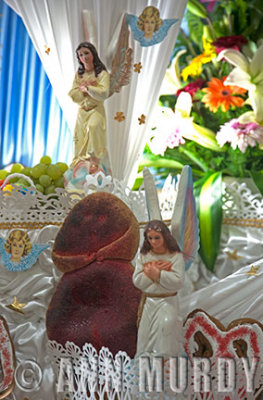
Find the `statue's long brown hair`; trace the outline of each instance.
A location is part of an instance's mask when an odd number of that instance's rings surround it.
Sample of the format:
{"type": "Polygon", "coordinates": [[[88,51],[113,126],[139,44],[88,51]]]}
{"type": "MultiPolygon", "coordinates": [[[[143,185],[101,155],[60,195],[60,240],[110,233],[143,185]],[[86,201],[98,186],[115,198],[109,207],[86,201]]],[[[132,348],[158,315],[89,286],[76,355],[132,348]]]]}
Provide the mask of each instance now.
{"type": "Polygon", "coordinates": [[[81,48],[86,48],[90,50],[93,56],[93,62],[95,75],[96,77],[104,70],[106,70],[106,68],[104,64],[102,62],[99,57],[96,49],[94,45],[88,42],[83,42],[79,44],[76,50],[77,58],[79,62],[80,65],[78,69],[78,74],[80,77],[84,74],[85,70],[85,68],[79,57],[78,52],[80,49],[81,48]]]}
{"type": "Polygon", "coordinates": [[[165,245],[167,249],[170,253],[175,252],[180,252],[180,249],[175,239],[172,235],[169,229],[164,222],[163,222],[159,220],[151,220],[146,226],[144,232],[144,241],[140,251],[143,254],[147,254],[151,249],[150,243],[149,242],[147,238],[147,233],[151,230],[155,230],[163,235],[165,245]]]}

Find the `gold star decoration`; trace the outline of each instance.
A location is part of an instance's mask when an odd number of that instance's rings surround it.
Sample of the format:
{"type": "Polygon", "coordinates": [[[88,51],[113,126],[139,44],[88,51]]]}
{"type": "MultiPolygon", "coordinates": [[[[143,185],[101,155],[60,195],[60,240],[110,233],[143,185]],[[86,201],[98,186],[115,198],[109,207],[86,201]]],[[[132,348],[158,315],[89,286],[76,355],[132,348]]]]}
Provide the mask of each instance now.
{"type": "Polygon", "coordinates": [[[238,256],[237,254],[237,250],[236,248],[233,252],[227,251],[226,252],[228,258],[232,260],[238,260],[243,258],[242,256],[238,256]]]}
{"type": "Polygon", "coordinates": [[[146,119],[146,117],[143,113],[138,119],[139,123],[139,125],[144,124],[146,119]]]}
{"type": "Polygon", "coordinates": [[[48,56],[50,52],[50,49],[46,44],[45,47],[45,52],[48,56]]]}
{"type": "Polygon", "coordinates": [[[6,305],[6,307],[19,313],[24,314],[23,310],[21,309],[27,305],[27,303],[19,303],[16,296],[15,296],[12,304],[6,305]]]}
{"type": "Polygon", "coordinates": [[[119,122],[123,122],[121,121],[125,120],[125,116],[123,112],[116,112],[116,114],[114,118],[116,120],[119,122]]]}
{"type": "Polygon", "coordinates": [[[257,273],[259,269],[259,267],[254,267],[254,265],[252,265],[249,271],[246,272],[247,275],[257,276],[258,275],[257,273]]]}
{"type": "Polygon", "coordinates": [[[142,68],[142,65],[140,61],[139,63],[135,63],[134,66],[134,72],[140,73],[142,68]]]}

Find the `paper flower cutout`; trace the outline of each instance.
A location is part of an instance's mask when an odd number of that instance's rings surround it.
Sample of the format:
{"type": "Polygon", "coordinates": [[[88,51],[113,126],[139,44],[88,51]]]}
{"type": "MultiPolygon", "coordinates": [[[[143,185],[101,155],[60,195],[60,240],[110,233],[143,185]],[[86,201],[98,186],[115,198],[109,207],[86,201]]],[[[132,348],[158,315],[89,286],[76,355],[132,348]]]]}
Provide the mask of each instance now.
{"type": "Polygon", "coordinates": [[[135,63],[134,66],[134,72],[140,73],[142,68],[142,65],[140,61],[139,63],[135,63]]]}
{"type": "Polygon", "coordinates": [[[146,116],[143,114],[138,118],[139,124],[139,125],[144,124],[146,120],[146,116]]]}
{"type": "Polygon", "coordinates": [[[119,122],[123,122],[121,121],[125,120],[125,116],[123,112],[116,112],[114,119],[118,121],[119,122]]]}
{"type": "Polygon", "coordinates": [[[12,304],[6,305],[6,307],[14,311],[19,313],[24,314],[23,310],[21,309],[27,305],[27,303],[19,303],[16,296],[15,296],[12,304]]]}
{"type": "Polygon", "coordinates": [[[45,47],[45,52],[48,56],[50,52],[50,49],[46,44],[45,47]]]}

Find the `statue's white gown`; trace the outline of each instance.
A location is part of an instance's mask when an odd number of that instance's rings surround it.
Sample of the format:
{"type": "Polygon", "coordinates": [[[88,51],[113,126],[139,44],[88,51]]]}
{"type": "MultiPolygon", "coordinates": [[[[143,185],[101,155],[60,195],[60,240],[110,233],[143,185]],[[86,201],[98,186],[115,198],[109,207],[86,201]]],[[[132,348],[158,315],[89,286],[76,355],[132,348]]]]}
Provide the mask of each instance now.
{"type": "Polygon", "coordinates": [[[158,255],[150,251],[146,255],[140,254],[136,263],[136,268],[133,275],[133,281],[134,285],[147,295],[144,306],[139,326],[137,344],[137,350],[136,357],[145,354],[150,354],[156,356],[179,356],[181,349],[182,334],[181,332],[182,324],[179,309],[178,297],[175,293],[183,286],[185,270],[185,265],[182,253],[167,253],[158,255]],[[143,266],[146,262],[160,260],[170,261],[172,265],[171,271],[161,271],[159,282],[154,282],[143,273],[143,266]],[[154,297],[147,297],[152,294],[154,297]]]}

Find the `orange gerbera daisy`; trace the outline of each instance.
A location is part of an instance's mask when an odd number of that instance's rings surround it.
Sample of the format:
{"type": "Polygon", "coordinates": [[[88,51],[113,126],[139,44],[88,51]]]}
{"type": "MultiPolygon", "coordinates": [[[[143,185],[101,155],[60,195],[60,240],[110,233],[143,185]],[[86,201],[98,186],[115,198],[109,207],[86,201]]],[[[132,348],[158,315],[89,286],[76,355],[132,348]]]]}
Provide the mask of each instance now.
{"type": "Polygon", "coordinates": [[[229,111],[230,106],[236,107],[240,107],[244,104],[244,99],[238,95],[242,95],[246,93],[245,89],[235,86],[223,85],[226,78],[225,76],[223,79],[213,78],[211,80],[208,84],[207,88],[202,89],[203,92],[208,93],[202,98],[202,102],[204,102],[206,107],[211,111],[215,113],[220,106],[223,112],[229,111]]]}

